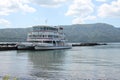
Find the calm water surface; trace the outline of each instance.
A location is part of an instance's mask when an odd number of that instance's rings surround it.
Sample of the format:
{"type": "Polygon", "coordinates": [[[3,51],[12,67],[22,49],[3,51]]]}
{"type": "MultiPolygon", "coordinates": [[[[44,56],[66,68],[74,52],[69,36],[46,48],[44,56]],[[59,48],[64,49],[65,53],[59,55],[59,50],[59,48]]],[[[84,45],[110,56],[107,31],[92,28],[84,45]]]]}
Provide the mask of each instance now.
{"type": "Polygon", "coordinates": [[[8,75],[12,77],[16,77],[15,76],[22,80],[22,79],[33,80],[56,80],[120,80],[120,44],[116,43],[117,44],[112,44],[100,46],[88,47],[74,47],[71,49],[64,50],[38,51],[16,51],[0,51],[0,77],[5,76],[3,75],[8,75]]]}

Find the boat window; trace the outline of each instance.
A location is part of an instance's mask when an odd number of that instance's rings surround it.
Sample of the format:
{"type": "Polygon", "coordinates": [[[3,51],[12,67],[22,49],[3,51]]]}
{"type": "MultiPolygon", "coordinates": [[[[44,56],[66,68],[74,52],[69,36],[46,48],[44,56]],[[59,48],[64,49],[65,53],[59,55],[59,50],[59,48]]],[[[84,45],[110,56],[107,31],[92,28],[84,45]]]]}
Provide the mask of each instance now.
{"type": "Polygon", "coordinates": [[[42,35],[43,38],[47,36],[46,35],[42,35]]]}
{"type": "Polygon", "coordinates": [[[52,43],[52,41],[42,41],[45,43],[52,43]]]}

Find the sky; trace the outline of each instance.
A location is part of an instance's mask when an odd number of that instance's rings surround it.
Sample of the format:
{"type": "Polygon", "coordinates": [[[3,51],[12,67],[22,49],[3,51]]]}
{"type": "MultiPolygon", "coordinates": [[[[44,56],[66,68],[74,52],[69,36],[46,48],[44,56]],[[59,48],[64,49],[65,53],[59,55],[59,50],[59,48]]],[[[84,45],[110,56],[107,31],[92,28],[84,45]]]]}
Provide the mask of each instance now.
{"type": "Polygon", "coordinates": [[[53,26],[62,25],[80,24],[84,24],[101,23],[105,23],[110,24],[116,27],[120,27],[120,0],[4,0],[0,0],[0,28],[24,28],[31,27],[35,25],[55,25],[53,26]]]}

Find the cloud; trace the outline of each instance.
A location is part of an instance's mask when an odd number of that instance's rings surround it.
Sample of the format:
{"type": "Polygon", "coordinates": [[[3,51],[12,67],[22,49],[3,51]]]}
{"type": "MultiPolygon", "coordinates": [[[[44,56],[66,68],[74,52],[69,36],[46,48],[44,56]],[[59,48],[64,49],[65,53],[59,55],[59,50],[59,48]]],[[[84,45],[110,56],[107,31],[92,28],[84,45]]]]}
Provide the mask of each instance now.
{"type": "Polygon", "coordinates": [[[84,23],[84,19],[83,19],[79,17],[78,17],[74,19],[73,19],[72,23],[75,24],[84,23]]]}
{"type": "Polygon", "coordinates": [[[113,1],[109,4],[105,3],[100,6],[98,10],[98,16],[101,17],[105,18],[108,17],[112,17],[117,18],[115,17],[120,17],[120,0],[115,0],[117,1],[113,1]]]}
{"type": "MultiPolygon", "coordinates": [[[[35,4],[35,3],[41,6],[46,7],[56,7],[60,6],[60,5],[65,3],[67,0],[3,0],[5,1],[1,0],[0,1],[0,18],[3,16],[7,16],[13,13],[19,12],[22,13],[31,13],[36,11],[36,9],[31,5],[34,4],[35,4]]],[[[8,25],[11,23],[9,21],[4,19],[0,19],[0,24],[4,25],[8,25]]]]}
{"type": "Polygon", "coordinates": [[[26,12],[35,12],[36,10],[32,7],[31,7],[28,5],[29,1],[27,0],[3,0],[5,1],[1,0],[0,1],[0,16],[7,15],[8,15],[15,12],[19,11],[26,12]]]}
{"type": "Polygon", "coordinates": [[[88,16],[83,18],[79,17],[77,17],[71,22],[74,24],[85,23],[86,20],[95,20],[96,18],[96,16],[88,16]]]}
{"type": "Polygon", "coordinates": [[[94,5],[91,0],[75,0],[72,2],[74,3],[70,5],[68,10],[65,15],[68,16],[73,16],[74,18],[73,23],[81,23],[88,19],[88,15],[90,18],[90,16],[94,11],[94,5]]]}
{"type": "Polygon", "coordinates": [[[2,19],[0,19],[0,24],[2,25],[9,26],[11,24],[8,20],[2,19]]]}
{"type": "Polygon", "coordinates": [[[32,0],[30,1],[44,7],[57,7],[61,5],[62,4],[68,0],[32,0]]]}
{"type": "Polygon", "coordinates": [[[37,10],[35,9],[34,8],[29,6],[26,4],[22,5],[19,6],[19,7],[21,11],[26,12],[35,12],[37,10]]]}
{"type": "Polygon", "coordinates": [[[85,20],[95,20],[96,18],[96,16],[88,16],[83,19],[85,20]]]}
{"type": "MultiPolygon", "coordinates": [[[[26,13],[27,12],[34,12],[37,10],[34,8],[29,6],[30,1],[28,0],[3,0],[5,1],[1,0],[0,1],[0,17],[5,16],[7,16],[11,14],[11,13],[20,12],[26,13]]],[[[3,25],[7,26],[11,24],[8,20],[4,19],[0,19],[0,24],[3,25]]]]}
{"type": "Polygon", "coordinates": [[[102,2],[106,2],[108,0],[97,0],[95,1],[102,2]]]}

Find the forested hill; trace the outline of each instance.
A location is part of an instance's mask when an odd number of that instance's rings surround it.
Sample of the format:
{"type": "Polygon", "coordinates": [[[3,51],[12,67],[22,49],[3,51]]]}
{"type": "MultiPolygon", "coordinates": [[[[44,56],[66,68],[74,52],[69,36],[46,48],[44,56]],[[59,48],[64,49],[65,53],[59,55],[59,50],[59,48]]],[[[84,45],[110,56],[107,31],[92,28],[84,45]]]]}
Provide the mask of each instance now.
{"type": "Polygon", "coordinates": [[[65,26],[64,28],[66,35],[68,39],[69,40],[73,42],[120,42],[120,28],[117,28],[111,25],[103,23],[97,23],[95,24],[80,24],[65,26]]]}
{"type": "Polygon", "coordinates": [[[31,28],[10,28],[8,29],[0,29],[0,42],[13,42],[26,41],[27,35],[27,33],[31,31],[31,28]]]}
{"type": "MultiPolygon", "coordinates": [[[[67,37],[68,41],[73,42],[120,42],[120,28],[117,28],[111,25],[103,23],[97,23],[95,24],[83,24],[67,25],[62,25],[62,27],[64,28],[64,32],[66,35],[66,39],[67,37]]],[[[12,29],[8,28],[10,29],[0,29],[0,42],[7,42],[11,41],[15,42],[22,41],[26,41],[27,35],[27,33],[31,31],[31,28],[10,28],[12,29]]]]}

